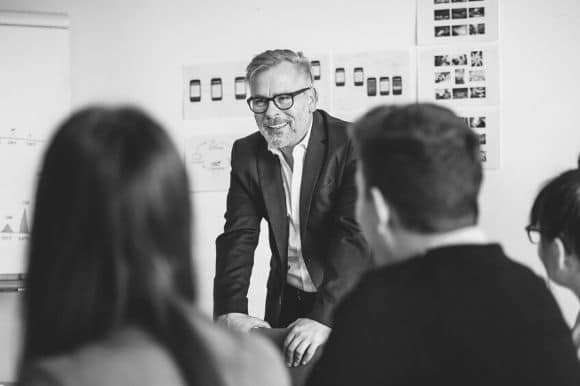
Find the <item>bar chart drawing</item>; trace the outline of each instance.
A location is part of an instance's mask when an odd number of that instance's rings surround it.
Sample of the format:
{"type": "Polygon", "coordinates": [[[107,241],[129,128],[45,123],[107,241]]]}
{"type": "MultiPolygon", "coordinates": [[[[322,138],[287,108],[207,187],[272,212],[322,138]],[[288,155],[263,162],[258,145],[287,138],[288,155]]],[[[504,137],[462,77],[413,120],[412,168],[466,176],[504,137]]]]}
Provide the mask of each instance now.
{"type": "Polygon", "coordinates": [[[28,208],[29,202],[25,200],[24,204],[24,208],[19,216],[7,215],[4,218],[0,223],[0,233],[2,237],[1,240],[8,240],[12,239],[12,236],[18,236],[19,240],[27,239],[30,234],[30,229],[28,215],[28,208]]]}
{"type": "Polygon", "coordinates": [[[26,209],[24,209],[22,215],[20,223],[19,233],[24,234],[29,234],[30,232],[29,226],[28,224],[27,213],[26,209]]]}

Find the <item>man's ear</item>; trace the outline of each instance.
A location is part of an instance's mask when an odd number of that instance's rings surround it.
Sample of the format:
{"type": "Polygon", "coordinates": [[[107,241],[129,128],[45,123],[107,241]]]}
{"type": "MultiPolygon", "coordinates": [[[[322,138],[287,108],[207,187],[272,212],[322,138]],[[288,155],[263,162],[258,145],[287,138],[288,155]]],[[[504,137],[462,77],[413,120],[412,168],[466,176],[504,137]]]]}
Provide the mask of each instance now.
{"type": "Polygon", "coordinates": [[[571,251],[567,251],[561,238],[559,237],[554,239],[554,243],[556,247],[556,251],[557,255],[556,257],[558,274],[565,280],[569,278],[576,277],[580,272],[580,262],[576,256],[571,251]]]}
{"type": "Polygon", "coordinates": [[[373,203],[374,210],[377,216],[377,226],[379,234],[384,236],[390,221],[391,213],[390,207],[379,190],[379,189],[375,187],[371,187],[370,192],[373,203]]]}
{"type": "Polygon", "coordinates": [[[316,89],[317,88],[312,87],[312,88],[308,94],[308,102],[309,112],[313,113],[317,108],[318,100],[318,93],[316,89]]]}

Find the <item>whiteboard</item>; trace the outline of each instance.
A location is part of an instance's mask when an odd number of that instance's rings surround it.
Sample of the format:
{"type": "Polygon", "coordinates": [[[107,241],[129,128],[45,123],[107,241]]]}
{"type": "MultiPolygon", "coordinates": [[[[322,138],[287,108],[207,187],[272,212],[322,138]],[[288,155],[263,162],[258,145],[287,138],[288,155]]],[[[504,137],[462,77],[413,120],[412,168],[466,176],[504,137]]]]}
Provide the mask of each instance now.
{"type": "Polygon", "coordinates": [[[70,110],[70,42],[68,17],[60,14],[9,12],[0,12],[0,199],[0,274],[24,273],[26,246],[30,236],[32,202],[41,159],[47,143],[56,125],[70,110]]]}

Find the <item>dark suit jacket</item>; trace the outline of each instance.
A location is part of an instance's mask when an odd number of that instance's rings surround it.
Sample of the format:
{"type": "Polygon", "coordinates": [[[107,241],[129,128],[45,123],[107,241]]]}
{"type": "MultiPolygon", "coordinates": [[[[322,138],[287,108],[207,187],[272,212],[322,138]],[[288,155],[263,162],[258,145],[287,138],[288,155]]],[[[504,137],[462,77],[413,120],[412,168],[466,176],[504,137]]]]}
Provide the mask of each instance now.
{"type": "Polygon", "coordinates": [[[517,386],[548,385],[568,386],[580,385],[580,368],[569,330],[554,299],[543,281],[528,269],[506,257],[499,244],[483,245],[456,245],[431,250],[425,255],[381,268],[364,276],[357,286],[337,309],[334,327],[320,359],[315,365],[308,382],[310,386],[375,385],[517,386]]]}
{"type": "MultiPolygon", "coordinates": [[[[356,195],[355,179],[356,161],[351,143],[346,132],[347,123],[330,116],[318,109],[314,114],[311,136],[304,162],[300,199],[300,219],[303,256],[314,285],[318,288],[313,312],[309,317],[327,325],[331,325],[331,313],[339,298],[353,286],[361,271],[368,263],[369,249],[354,218],[356,195]]],[[[232,169],[227,201],[224,232],[216,239],[216,274],[214,282],[214,316],[234,312],[247,313],[247,296],[255,250],[258,240],[260,222],[264,217],[269,225],[269,240],[272,253],[266,303],[265,319],[276,327],[280,311],[281,301],[286,281],[288,240],[288,220],[286,216],[285,198],[279,161],[277,157],[267,150],[267,144],[261,133],[257,132],[235,142],[232,151],[232,169]]]]}

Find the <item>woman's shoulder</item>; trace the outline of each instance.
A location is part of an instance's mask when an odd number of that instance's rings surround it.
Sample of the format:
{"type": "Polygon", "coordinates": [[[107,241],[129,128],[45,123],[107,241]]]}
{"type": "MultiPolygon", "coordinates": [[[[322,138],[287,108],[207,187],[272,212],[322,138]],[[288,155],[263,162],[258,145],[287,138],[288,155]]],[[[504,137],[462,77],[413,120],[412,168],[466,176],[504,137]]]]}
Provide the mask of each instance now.
{"type": "Polygon", "coordinates": [[[226,385],[276,385],[283,386],[290,385],[288,373],[286,368],[282,361],[281,355],[271,342],[256,334],[233,331],[216,324],[202,315],[197,315],[192,316],[192,322],[206,342],[225,378],[226,385]]]}
{"type": "Polygon", "coordinates": [[[67,385],[122,385],[127,386],[147,384],[184,385],[183,380],[177,367],[165,349],[151,338],[148,334],[137,328],[125,328],[104,340],[87,345],[69,354],[43,359],[28,366],[22,371],[20,383],[22,386],[67,385]]]}

